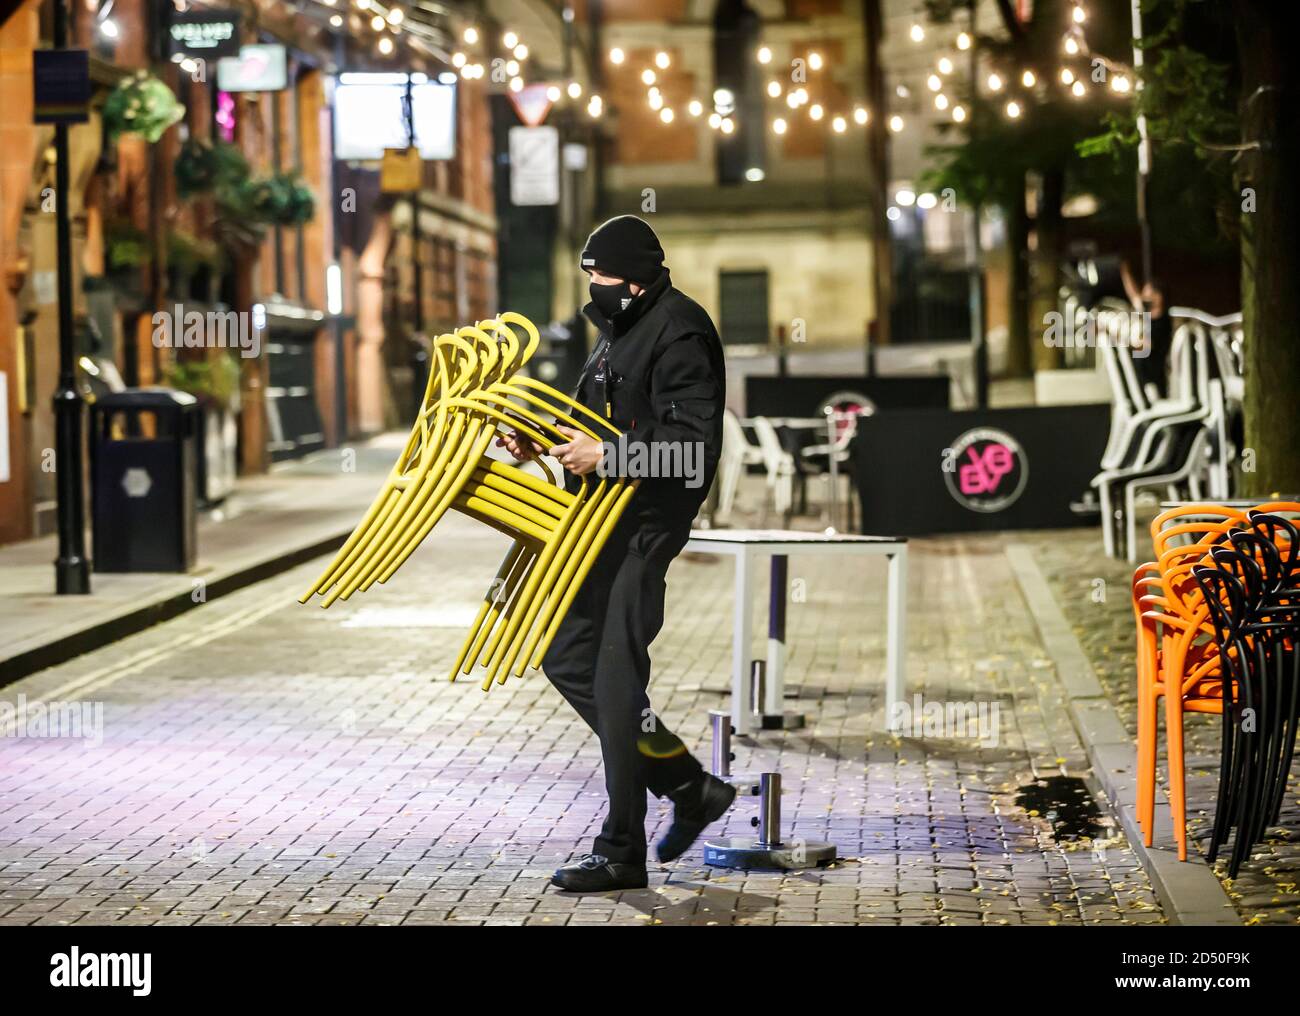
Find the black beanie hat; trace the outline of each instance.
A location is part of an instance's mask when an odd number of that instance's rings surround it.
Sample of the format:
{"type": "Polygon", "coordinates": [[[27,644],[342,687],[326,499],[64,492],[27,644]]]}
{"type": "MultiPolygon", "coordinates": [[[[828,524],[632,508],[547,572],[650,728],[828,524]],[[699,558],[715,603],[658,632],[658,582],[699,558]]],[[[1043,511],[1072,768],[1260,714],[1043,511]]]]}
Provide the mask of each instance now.
{"type": "Polygon", "coordinates": [[[581,254],[580,267],[585,271],[595,270],[645,286],[653,284],[663,270],[664,253],[656,234],[647,222],[633,215],[623,215],[608,220],[591,233],[581,254]]]}

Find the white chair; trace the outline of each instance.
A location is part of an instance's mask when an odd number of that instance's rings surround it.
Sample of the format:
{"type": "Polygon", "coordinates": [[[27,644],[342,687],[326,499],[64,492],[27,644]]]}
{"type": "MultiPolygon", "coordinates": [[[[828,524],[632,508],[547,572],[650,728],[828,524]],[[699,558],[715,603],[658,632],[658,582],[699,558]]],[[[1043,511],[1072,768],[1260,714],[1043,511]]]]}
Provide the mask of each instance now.
{"type": "MultiPolygon", "coordinates": [[[[766,482],[770,503],[786,525],[793,506],[793,493],[796,468],[793,458],[782,446],[773,424],[767,417],[758,416],[751,419],[755,431],[767,475],[766,482]]],[[[767,500],[765,500],[764,522],[766,518],[767,500]]]]}
{"type": "Polygon", "coordinates": [[[762,450],[748,441],[739,417],[728,408],[724,411],[723,428],[723,441],[718,470],[719,483],[718,514],[720,519],[729,519],[733,511],[741,477],[749,466],[762,464],[764,459],[762,450]]]}

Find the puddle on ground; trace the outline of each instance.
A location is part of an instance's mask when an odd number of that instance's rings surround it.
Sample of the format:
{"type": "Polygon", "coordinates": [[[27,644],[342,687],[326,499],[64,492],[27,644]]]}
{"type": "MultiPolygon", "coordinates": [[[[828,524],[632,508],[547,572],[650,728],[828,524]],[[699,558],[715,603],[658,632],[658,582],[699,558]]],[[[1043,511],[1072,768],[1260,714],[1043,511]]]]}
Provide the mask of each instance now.
{"type": "Polygon", "coordinates": [[[1015,800],[1016,805],[1045,819],[1051,824],[1054,838],[1059,842],[1103,838],[1110,833],[1101,823],[1102,813],[1089,791],[1084,780],[1079,777],[1056,775],[1042,778],[1018,788],[1015,800]]]}

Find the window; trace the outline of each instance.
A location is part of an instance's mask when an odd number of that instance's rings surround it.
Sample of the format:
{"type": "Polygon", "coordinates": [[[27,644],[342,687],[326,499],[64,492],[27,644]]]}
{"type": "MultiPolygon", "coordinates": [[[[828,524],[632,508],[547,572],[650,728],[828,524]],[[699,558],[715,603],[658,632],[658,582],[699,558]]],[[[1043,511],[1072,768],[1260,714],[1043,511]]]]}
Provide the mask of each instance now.
{"type": "Polygon", "coordinates": [[[764,171],[765,166],[764,107],[763,86],[754,56],[759,42],[761,19],[743,0],[719,0],[714,17],[714,110],[735,123],[732,133],[716,132],[717,176],[719,184],[738,184],[744,182],[750,170],[764,171]]]}
{"type": "Polygon", "coordinates": [[[768,274],[766,270],[752,271],[722,271],[719,278],[720,310],[720,334],[725,345],[768,345],[770,338],[768,310],[768,274]]]}

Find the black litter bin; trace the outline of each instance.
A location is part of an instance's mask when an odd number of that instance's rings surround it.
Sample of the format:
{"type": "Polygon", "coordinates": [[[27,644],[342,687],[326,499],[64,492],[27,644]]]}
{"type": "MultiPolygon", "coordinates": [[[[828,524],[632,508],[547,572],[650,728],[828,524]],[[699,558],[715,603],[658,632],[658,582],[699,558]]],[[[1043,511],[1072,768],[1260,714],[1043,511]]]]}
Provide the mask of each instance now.
{"type": "Polygon", "coordinates": [[[93,559],[95,572],[186,572],[194,565],[196,554],[195,479],[199,406],[193,395],[164,388],[140,388],[104,395],[93,404],[91,433],[93,494],[93,559]]]}

